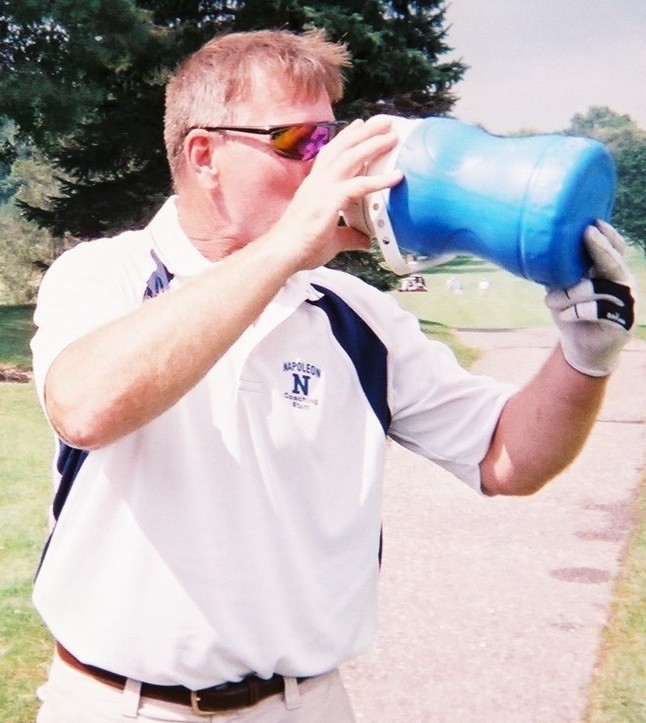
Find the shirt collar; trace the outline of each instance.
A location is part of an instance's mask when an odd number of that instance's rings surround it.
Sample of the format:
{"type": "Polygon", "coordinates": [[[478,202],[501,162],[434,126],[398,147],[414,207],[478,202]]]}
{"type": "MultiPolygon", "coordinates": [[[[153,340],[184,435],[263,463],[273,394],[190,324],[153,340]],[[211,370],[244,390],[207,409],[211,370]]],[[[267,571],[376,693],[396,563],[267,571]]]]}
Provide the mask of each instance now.
{"type": "Polygon", "coordinates": [[[184,232],[179,223],[177,209],[177,196],[170,196],[151,221],[147,227],[152,237],[154,248],[162,262],[170,272],[177,276],[184,277],[190,277],[208,268],[211,262],[198,251],[184,232]]]}
{"type": "MultiPolygon", "coordinates": [[[[204,271],[216,262],[211,262],[199,252],[182,229],[179,223],[177,208],[177,196],[173,195],[167,199],[147,227],[152,237],[154,248],[161,261],[174,276],[190,277],[204,271]]],[[[323,295],[311,285],[312,272],[304,270],[293,274],[288,280],[275,299],[290,306],[297,304],[306,299],[313,301],[317,300],[323,295]]]]}

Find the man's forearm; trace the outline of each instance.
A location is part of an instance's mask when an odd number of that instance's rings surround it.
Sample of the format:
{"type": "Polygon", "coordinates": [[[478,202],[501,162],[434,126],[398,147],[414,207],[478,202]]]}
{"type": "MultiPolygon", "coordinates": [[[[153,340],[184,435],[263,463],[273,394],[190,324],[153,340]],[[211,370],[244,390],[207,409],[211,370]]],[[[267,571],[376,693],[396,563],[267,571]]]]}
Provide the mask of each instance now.
{"type": "Polygon", "coordinates": [[[63,439],[73,446],[90,449],[105,445],[149,422],[170,407],[198,382],[264,309],[293,271],[271,253],[271,246],[258,243],[250,245],[203,273],[178,290],[162,294],[148,301],[133,313],[96,330],[72,344],[59,355],[52,365],[46,379],[45,396],[48,413],[53,424],[63,439]]]}
{"type": "Polygon", "coordinates": [[[532,494],[572,462],[583,446],[597,417],[605,392],[607,377],[600,378],[587,376],[573,369],[565,360],[559,347],[554,351],[536,377],[515,395],[505,406],[494,435],[489,451],[480,465],[483,490],[489,494],[523,495],[532,494]]]}

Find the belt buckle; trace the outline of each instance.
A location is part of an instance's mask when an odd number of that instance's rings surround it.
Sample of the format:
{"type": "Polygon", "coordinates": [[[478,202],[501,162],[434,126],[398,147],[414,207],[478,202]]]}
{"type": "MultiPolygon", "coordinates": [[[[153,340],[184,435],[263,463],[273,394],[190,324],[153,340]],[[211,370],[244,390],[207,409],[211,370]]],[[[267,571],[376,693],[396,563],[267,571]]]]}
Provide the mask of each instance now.
{"type": "Polygon", "coordinates": [[[198,716],[205,717],[210,717],[220,715],[230,715],[232,711],[212,710],[207,710],[200,708],[199,704],[200,702],[200,698],[199,691],[192,691],[190,693],[191,708],[193,713],[198,716]]]}
{"type": "Polygon", "coordinates": [[[263,698],[260,694],[257,680],[252,676],[246,679],[244,687],[245,691],[237,690],[233,691],[231,687],[238,688],[242,687],[238,684],[224,683],[218,686],[200,691],[190,691],[191,710],[197,715],[203,717],[222,715],[230,716],[234,711],[253,706],[259,702],[263,698]],[[200,708],[201,697],[204,692],[220,689],[223,693],[227,691],[229,700],[222,705],[214,709],[200,708]]]}

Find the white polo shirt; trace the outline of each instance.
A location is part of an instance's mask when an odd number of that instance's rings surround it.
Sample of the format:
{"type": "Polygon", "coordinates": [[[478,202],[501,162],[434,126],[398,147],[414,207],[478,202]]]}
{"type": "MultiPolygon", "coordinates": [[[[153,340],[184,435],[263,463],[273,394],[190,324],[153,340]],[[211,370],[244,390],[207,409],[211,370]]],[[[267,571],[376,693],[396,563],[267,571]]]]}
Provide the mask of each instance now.
{"type": "MultiPolygon", "coordinates": [[[[34,603],[56,639],[83,661],[131,678],[164,685],[179,684],[195,689],[239,679],[248,673],[305,676],[326,672],[369,647],[375,632],[383,467],[387,435],[447,469],[478,491],[479,468],[502,407],[514,389],[462,371],[447,347],[425,338],[415,318],[399,309],[394,299],[348,275],[323,268],[293,275],[253,326],[184,398],[147,426],[87,455],[58,443],[55,479],[63,485],[55,504],[57,519],[34,588],[34,603]]],[[[55,262],[42,283],[35,318],[38,329],[32,343],[36,384],[41,397],[48,367],[63,348],[92,329],[135,309],[163,287],[170,293],[208,265],[180,230],[172,197],[146,229],[78,245],[55,262]]]]}

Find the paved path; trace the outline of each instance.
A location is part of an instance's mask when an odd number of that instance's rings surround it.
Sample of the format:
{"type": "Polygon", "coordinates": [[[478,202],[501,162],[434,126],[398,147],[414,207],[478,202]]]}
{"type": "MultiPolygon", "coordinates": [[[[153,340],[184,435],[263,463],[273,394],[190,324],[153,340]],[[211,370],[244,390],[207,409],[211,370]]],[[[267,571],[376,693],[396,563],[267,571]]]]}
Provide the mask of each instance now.
{"type": "MultiPolygon", "coordinates": [[[[608,618],[613,586],[631,524],[634,495],[646,457],[646,343],[633,341],[624,352],[621,367],[614,375],[599,420],[584,451],[574,464],[542,491],[531,498],[479,498],[443,472],[393,444],[388,457],[384,519],[385,546],[381,585],[379,638],[368,653],[346,665],[342,671],[360,722],[378,723],[579,723],[584,712],[586,691],[594,669],[601,631],[608,618]]],[[[464,342],[487,351],[475,370],[505,380],[524,382],[538,367],[557,338],[554,329],[462,332],[464,342]]]]}

